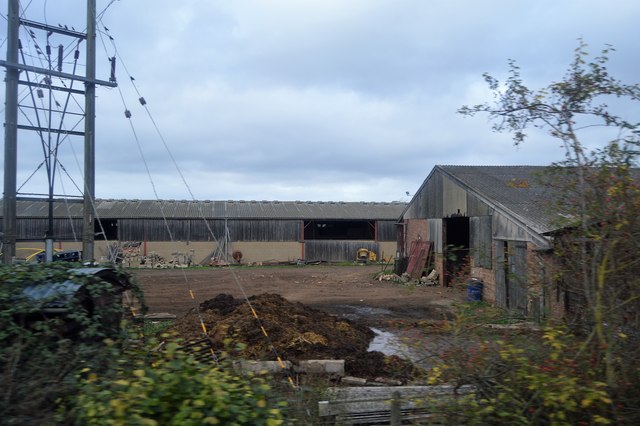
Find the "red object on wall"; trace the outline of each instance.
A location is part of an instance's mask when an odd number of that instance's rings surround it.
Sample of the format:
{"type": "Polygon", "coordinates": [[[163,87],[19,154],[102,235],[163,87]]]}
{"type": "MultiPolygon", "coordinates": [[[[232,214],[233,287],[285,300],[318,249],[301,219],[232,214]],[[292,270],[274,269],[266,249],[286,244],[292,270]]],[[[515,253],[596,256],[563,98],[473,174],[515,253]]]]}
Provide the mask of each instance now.
{"type": "Polygon", "coordinates": [[[412,241],[409,253],[409,262],[407,268],[407,272],[413,280],[420,278],[422,270],[424,269],[430,257],[433,246],[433,241],[417,240],[418,241],[412,241]]]}

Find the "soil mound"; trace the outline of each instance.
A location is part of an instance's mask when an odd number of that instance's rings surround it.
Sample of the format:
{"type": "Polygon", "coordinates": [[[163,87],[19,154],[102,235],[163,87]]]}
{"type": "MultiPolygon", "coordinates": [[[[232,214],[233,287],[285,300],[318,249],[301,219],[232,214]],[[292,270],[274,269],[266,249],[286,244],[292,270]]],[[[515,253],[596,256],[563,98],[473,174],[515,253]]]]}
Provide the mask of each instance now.
{"type": "MultiPolygon", "coordinates": [[[[252,359],[274,359],[274,347],[281,358],[293,361],[308,359],[339,359],[352,360],[367,353],[369,345],[375,334],[365,325],[343,318],[336,317],[299,303],[293,303],[276,294],[265,294],[249,297],[250,305],[243,299],[237,299],[227,294],[221,294],[200,304],[199,311],[216,350],[232,351],[235,355],[252,359]],[[255,310],[259,321],[253,315],[251,307],[255,310]],[[261,326],[266,331],[268,338],[263,334],[261,326]]],[[[188,341],[202,339],[202,333],[198,313],[192,310],[174,324],[172,328],[182,338],[188,341]]]]}

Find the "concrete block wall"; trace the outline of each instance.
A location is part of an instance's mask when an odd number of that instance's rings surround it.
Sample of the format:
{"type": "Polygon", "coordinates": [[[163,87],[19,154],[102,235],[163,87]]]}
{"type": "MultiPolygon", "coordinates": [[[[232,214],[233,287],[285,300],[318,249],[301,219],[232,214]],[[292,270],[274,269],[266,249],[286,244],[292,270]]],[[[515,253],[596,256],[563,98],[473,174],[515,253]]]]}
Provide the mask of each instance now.
{"type": "MultiPolygon", "coordinates": [[[[233,262],[231,256],[234,251],[240,251],[242,255],[241,263],[246,264],[272,261],[281,262],[294,261],[303,258],[303,244],[299,242],[232,242],[229,247],[229,261],[233,262]]],[[[177,257],[183,262],[186,257],[190,256],[195,264],[199,264],[204,261],[205,266],[218,246],[216,242],[178,242],[142,242],[138,250],[141,256],[155,254],[161,257],[168,262],[177,257]]],[[[44,250],[44,242],[21,242],[16,246],[22,249],[18,251],[18,258],[24,258],[40,250],[44,250]]],[[[397,246],[396,242],[379,242],[378,260],[387,259],[394,259],[397,246]]],[[[115,242],[96,241],[94,249],[96,260],[100,262],[107,262],[108,246],[115,242]]],[[[54,248],[62,250],[82,250],[82,242],[56,242],[54,248]]]]}
{"type": "Polygon", "coordinates": [[[233,251],[237,250],[243,253],[242,263],[251,263],[269,261],[294,261],[303,257],[303,250],[302,243],[296,242],[233,242],[231,245],[233,251]]]}
{"type": "MultiPolygon", "coordinates": [[[[302,253],[302,244],[297,242],[232,242],[229,246],[228,252],[229,256],[229,262],[234,262],[231,256],[234,251],[240,251],[242,255],[241,263],[245,264],[268,261],[282,261],[295,260],[300,258],[302,253]]],[[[180,253],[191,254],[196,264],[204,260],[206,265],[211,256],[217,248],[217,244],[212,242],[146,242],[146,254],[155,253],[167,260],[173,259],[173,253],[180,253]]],[[[97,247],[95,252],[98,253],[97,247]]]]}
{"type": "MultiPolygon", "coordinates": [[[[232,242],[229,249],[229,256],[236,250],[243,252],[242,263],[250,263],[267,261],[271,260],[280,261],[296,260],[302,257],[302,244],[297,242],[232,242]]],[[[138,250],[142,256],[154,253],[168,261],[174,259],[174,254],[178,253],[177,257],[183,259],[189,255],[197,265],[204,260],[208,261],[217,248],[217,242],[179,242],[142,242],[138,250]]],[[[17,246],[18,258],[25,258],[29,255],[44,249],[44,242],[19,242],[17,246]]],[[[108,248],[112,241],[107,242],[96,240],[94,248],[96,260],[100,262],[107,260],[108,248]]],[[[61,242],[54,245],[54,249],[65,250],[82,250],[82,242],[61,242]]],[[[229,261],[234,261],[230,256],[229,261]]]]}
{"type": "Polygon", "coordinates": [[[390,242],[387,241],[378,243],[379,249],[379,253],[377,253],[379,261],[386,260],[391,260],[395,259],[397,248],[397,242],[390,242]]]}

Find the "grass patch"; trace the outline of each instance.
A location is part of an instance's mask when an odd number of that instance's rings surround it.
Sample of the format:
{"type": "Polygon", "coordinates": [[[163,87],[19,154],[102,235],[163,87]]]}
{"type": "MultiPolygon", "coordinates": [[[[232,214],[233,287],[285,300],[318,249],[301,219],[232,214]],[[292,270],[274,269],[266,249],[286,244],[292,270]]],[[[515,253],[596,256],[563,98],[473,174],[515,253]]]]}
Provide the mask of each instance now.
{"type": "Polygon", "coordinates": [[[471,322],[477,324],[510,324],[516,322],[520,322],[525,319],[521,316],[513,313],[499,307],[493,306],[486,302],[466,302],[455,304],[453,306],[455,317],[464,322],[471,322]]]}
{"type": "Polygon", "coordinates": [[[165,320],[155,321],[145,320],[141,326],[141,331],[144,336],[152,336],[157,335],[167,329],[174,324],[175,320],[165,320]]]}

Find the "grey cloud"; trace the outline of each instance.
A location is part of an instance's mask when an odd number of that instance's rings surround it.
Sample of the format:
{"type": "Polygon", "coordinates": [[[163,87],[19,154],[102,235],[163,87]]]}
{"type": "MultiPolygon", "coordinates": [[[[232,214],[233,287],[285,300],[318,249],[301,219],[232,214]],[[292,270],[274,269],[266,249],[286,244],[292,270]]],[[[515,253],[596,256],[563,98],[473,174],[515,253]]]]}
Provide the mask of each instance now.
{"type": "MultiPolygon", "coordinates": [[[[341,0],[304,1],[286,0],[224,2],[143,0],[132,2],[115,2],[106,11],[100,24],[108,27],[118,50],[118,89],[98,89],[97,195],[116,198],[149,198],[153,196],[130,124],[134,129],[162,198],[188,198],[188,193],[138,99],[124,67],[131,73],[184,175],[198,198],[227,199],[395,200],[416,189],[435,164],[543,164],[562,158],[562,149],[544,134],[536,133],[521,147],[515,150],[508,135],[493,134],[486,117],[462,118],[454,112],[463,104],[489,101],[482,77],[483,71],[504,78],[508,58],[522,65],[523,77],[534,86],[561,78],[581,36],[595,54],[608,42],[616,46],[610,70],[627,82],[637,81],[638,47],[634,37],[640,4],[621,0],[597,3],[574,0],[564,2],[462,1],[453,2],[341,0]],[[134,114],[130,122],[123,116],[126,107],[134,114]]],[[[71,0],[48,2],[48,22],[65,20],[82,26],[83,13],[69,14],[71,0]]],[[[101,38],[99,76],[108,77],[107,57],[116,53],[108,38],[101,38]]],[[[24,169],[30,171],[40,160],[40,150],[23,146],[24,169]]],[[[42,20],[42,3],[35,1],[29,6],[30,19],[42,20]]],[[[0,34],[6,33],[6,21],[0,19],[0,34]]],[[[75,170],[74,159],[68,156],[63,159],[75,170]]],[[[109,2],[97,2],[101,11],[109,2]]]]}

